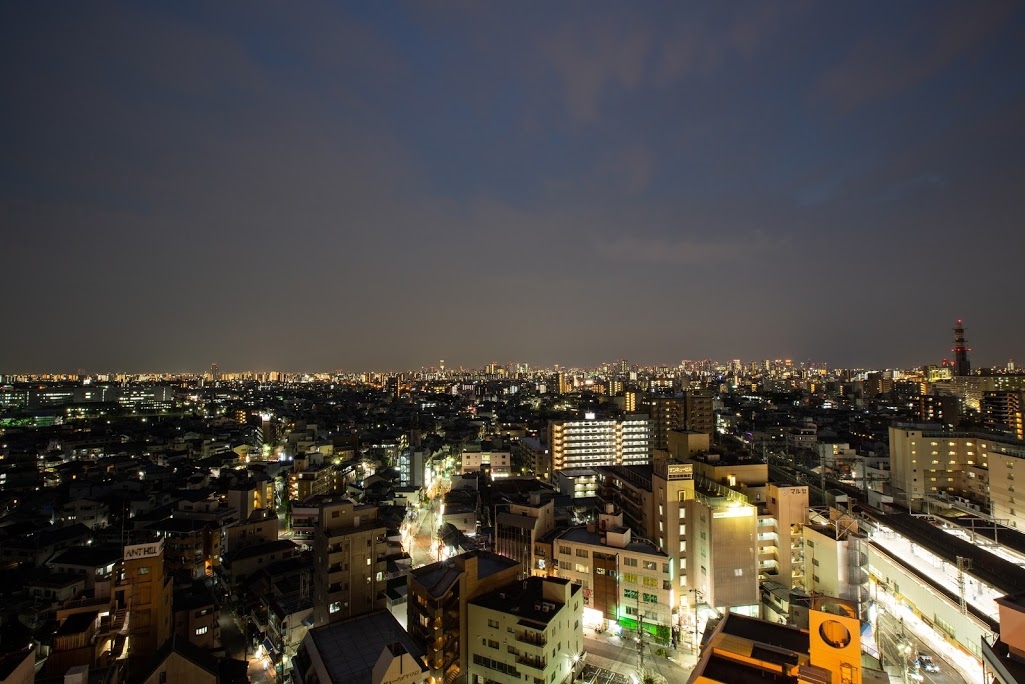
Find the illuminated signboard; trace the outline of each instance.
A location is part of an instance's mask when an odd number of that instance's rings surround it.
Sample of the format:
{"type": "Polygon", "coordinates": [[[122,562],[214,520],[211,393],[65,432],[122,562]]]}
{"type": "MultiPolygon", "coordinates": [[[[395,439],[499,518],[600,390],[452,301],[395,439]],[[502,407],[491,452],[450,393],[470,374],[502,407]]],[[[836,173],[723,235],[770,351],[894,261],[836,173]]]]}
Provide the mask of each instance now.
{"type": "Polygon", "coordinates": [[[738,506],[725,509],[727,510],[714,511],[712,515],[713,519],[741,517],[746,517],[753,516],[754,512],[754,508],[749,506],[738,506]]]}
{"type": "Polygon", "coordinates": [[[693,464],[668,464],[667,480],[689,480],[693,479],[693,464]]]}

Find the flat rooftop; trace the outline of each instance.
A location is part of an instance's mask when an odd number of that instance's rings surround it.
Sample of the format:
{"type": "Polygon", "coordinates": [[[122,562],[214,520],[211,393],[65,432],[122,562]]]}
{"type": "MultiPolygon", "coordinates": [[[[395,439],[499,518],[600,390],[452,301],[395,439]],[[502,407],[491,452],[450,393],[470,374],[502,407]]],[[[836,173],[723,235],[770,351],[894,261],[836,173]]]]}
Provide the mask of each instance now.
{"type": "MultiPolygon", "coordinates": [[[[597,532],[592,532],[583,526],[568,529],[557,538],[578,543],[583,543],[615,551],[620,549],[620,547],[601,543],[601,535],[597,532]]],[[[629,551],[668,558],[668,555],[649,542],[637,540],[629,542],[623,549],[629,551]]],[[[625,532],[627,528],[620,528],[616,527],[609,531],[625,532]]]]}
{"type": "Polygon", "coordinates": [[[799,628],[749,617],[734,613],[727,613],[722,626],[722,633],[741,638],[751,642],[766,644],[798,653],[808,654],[810,647],[810,638],[808,632],[799,628]]]}
{"type": "MultiPolygon", "coordinates": [[[[522,582],[514,582],[505,587],[490,592],[470,601],[470,604],[516,616],[523,622],[534,623],[527,626],[543,626],[548,624],[564,605],[544,598],[544,583],[570,584],[569,580],[562,578],[550,578],[530,577],[522,582]]],[[[575,595],[580,590],[580,585],[574,585],[572,590],[575,595]]]]}

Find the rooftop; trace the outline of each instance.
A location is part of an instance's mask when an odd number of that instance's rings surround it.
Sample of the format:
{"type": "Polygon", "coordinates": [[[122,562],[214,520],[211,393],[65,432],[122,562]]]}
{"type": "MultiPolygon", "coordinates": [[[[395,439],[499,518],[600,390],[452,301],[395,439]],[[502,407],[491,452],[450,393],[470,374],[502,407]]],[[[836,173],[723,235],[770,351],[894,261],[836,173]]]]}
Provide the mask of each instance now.
{"type": "Polygon", "coordinates": [[[991,586],[1010,594],[1018,591],[1025,586],[1025,569],[1014,563],[978,547],[965,540],[952,536],[928,522],[906,513],[879,515],[872,516],[949,563],[956,565],[958,557],[970,558],[972,562],[971,573],[991,586]]]}
{"type": "MultiPolygon", "coordinates": [[[[586,526],[568,528],[564,533],[556,537],[568,541],[596,546],[608,549],[617,550],[621,548],[601,543],[601,535],[597,532],[588,531],[586,526]]],[[[660,550],[656,545],[644,540],[635,540],[624,546],[623,550],[668,558],[667,554],[660,550]]],[[[627,528],[615,527],[608,531],[624,533],[627,528]]]]}
{"type": "Polygon", "coordinates": [[[471,551],[447,560],[434,563],[412,570],[411,575],[420,584],[435,598],[443,596],[464,571],[462,567],[468,559],[476,557],[477,578],[482,579],[511,568],[520,568],[520,562],[486,551],[471,551]]]}
{"type": "Polygon", "coordinates": [[[98,611],[86,611],[88,612],[74,613],[68,616],[60,625],[54,636],[58,636],[83,633],[89,629],[95,622],[98,615],[98,611]]]}
{"type": "Polygon", "coordinates": [[[727,613],[721,629],[722,633],[741,638],[750,641],[769,645],[798,653],[808,654],[810,647],[809,632],[795,627],[776,623],[756,618],[749,617],[734,613],[727,613]]]}
{"type": "Polygon", "coordinates": [[[258,544],[240,549],[229,557],[232,562],[271,553],[299,548],[295,543],[287,539],[275,540],[258,544]]]}
{"type": "MultiPolygon", "coordinates": [[[[517,581],[472,600],[469,604],[484,608],[518,616],[520,620],[546,626],[564,605],[544,598],[544,583],[570,584],[569,579],[530,577],[521,582],[517,581]]],[[[580,592],[580,585],[573,585],[572,593],[580,592]]]]}
{"type": "Polygon", "coordinates": [[[331,681],[352,684],[370,684],[373,670],[384,648],[392,648],[393,655],[400,652],[392,646],[398,644],[419,661],[423,672],[427,669],[422,660],[422,652],[390,612],[380,611],[375,613],[338,622],[309,630],[308,637],[313,641],[331,681]]]}

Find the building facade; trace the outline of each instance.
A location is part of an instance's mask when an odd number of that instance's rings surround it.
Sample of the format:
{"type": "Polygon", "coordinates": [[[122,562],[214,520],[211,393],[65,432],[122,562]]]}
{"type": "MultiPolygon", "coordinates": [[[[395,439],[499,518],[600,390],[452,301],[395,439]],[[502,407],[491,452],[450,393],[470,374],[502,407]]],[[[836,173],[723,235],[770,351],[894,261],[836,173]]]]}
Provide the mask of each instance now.
{"type": "Polygon", "coordinates": [[[896,425],[890,427],[891,481],[895,499],[906,505],[927,496],[956,497],[1014,528],[1025,527],[1025,509],[1020,488],[1025,477],[1025,443],[1008,435],[978,432],[957,432],[941,429],[934,425],[896,425]]]}
{"type": "Polygon", "coordinates": [[[522,582],[514,582],[481,595],[468,603],[467,683],[472,684],[486,684],[511,682],[571,683],[583,666],[583,631],[581,587],[564,579],[532,577],[522,582]]]}
{"type": "Polygon", "coordinates": [[[446,561],[430,564],[413,570],[408,576],[407,629],[412,640],[423,654],[431,676],[440,682],[466,672],[469,658],[468,603],[473,599],[495,589],[518,582],[522,574],[521,565],[516,561],[489,552],[475,551],[458,555],[446,561]]]}
{"type": "Polygon", "coordinates": [[[318,626],[383,609],[385,605],[387,538],[387,527],[378,517],[378,507],[370,505],[358,505],[348,500],[325,500],[320,507],[319,524],[314,533],[314,622],[318,626]]]}
{"type": "Polygon", "coordinates": [[[548,444],[551,450],[552,471],[574,468],[608,465],[637,465],[651,463],[654,447],[650,419],[645,415],[629,415],[619,419],[596,419],[592,413],[582,420],[551,421],[548,430],[548,444]]]}

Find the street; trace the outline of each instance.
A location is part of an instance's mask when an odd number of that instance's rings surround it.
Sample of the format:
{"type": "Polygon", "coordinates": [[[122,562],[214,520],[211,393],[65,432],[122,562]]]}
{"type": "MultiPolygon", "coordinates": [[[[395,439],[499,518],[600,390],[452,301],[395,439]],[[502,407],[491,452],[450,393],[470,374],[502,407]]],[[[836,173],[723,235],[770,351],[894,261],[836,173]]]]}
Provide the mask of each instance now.
{"type": "MultiPolygon", "coordinates": [[[[877,617],[877,628],[876,637],[885,659],[886,670],[898,678],[902,678],[903,658],[898,646],[905,638],[911,647],[908,658],[912,663],[919,651],[930,652],[941,671],[930,673],[919,669],[917,676],[922,677],[921,681],[931,684],[966,684],[966,679],[962,677],[957,668],[943,658],[943,654],[930,648],[923,642],[897,618],[881,609],[877,617]]],[[[913,666],[909,672],[914,672],[913,666]]]]}
{"type": "Polygon", "coordinates": [[[248,674],[252,683],[257,684],[272,684],[275,680],[274,671],[267,657],[256,658],[251,647],[247,650],[247,645],[240,629],[233,615],[227,608],[223,608],[219,617],[221,640],[226,656],[237,660],[248,659],[249,663],[248,674]]]}
{"type": "MultiPolygon", "coordinates": [[[[638,673],[638,657],[637,644],[634,633],[626,633],[621,637],[595,633],[587,627],[584,631],[584,648],[587,653],[586,664],[626,676],[638,673]]],[[[659,647],[653,644],[648,644],[645,649],[644,666],[664,676],[669,684],[685,684],[696,662],[694,655],[690,651],[668,649],[669,657],[653,654],[659,647]]]]}

